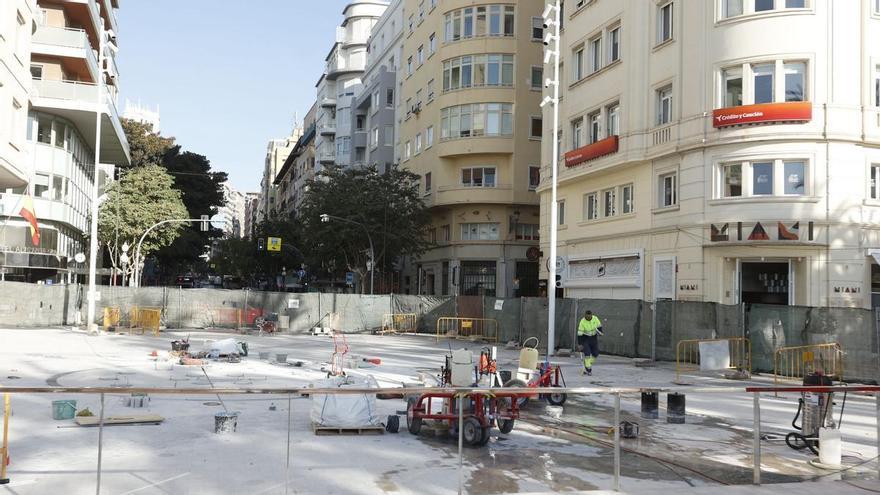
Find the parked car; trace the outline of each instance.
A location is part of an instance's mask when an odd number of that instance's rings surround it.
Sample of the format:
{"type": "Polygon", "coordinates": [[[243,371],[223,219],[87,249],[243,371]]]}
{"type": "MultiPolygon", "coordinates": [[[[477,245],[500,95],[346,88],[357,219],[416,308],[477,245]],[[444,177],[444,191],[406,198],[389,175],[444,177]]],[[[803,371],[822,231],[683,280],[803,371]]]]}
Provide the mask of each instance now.
{"type": "Polygon", "coordinates": [[[176,285],[182,288],[195,288],[195,278],[191,275],[182,275],[177,277],[176,285]]]}

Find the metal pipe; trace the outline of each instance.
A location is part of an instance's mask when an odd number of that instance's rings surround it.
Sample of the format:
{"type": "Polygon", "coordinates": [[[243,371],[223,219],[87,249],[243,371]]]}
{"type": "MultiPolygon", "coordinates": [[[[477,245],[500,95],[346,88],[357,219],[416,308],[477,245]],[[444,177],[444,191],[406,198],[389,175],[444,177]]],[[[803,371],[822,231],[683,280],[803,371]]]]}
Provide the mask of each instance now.
{"type": "MultiPolygon", "coordinates": [[[[878,455],[880,455],[880,392],[875,394],[876,409],[875,420],[876,418],[877,439],[878,455]]],[[[878,477],[880,477],[880,459],[878,459],[878,477]]]]}
{"type": "Polygon", "coordinates": [[[753,447],[754,451],[753,456],[753,482],[756,486],[761,484],[761,468],[760,421],[760,399],[759,392],[754,392],[753,397],[753,411],[754,415],[753,420],[753,447]]]}
{"type": "Polygon", "coordinates": [[[287,433],[286,463],[285,472],[285,494],[289,494],[289,486],[290,480],[289,476],[290,462],[290,454],[291,432],[292,410],[292,398],[291,394],[288,394],[288,410],[287,433]]]}
{"type": "MultiPolygon", "coordinates": [[[[458,446],[459,461],[458,472],[458,495],[463,495],[463,395],[458,399],[457,403],[459,411],[458,446]]],[[[454,402],[457,399],[453,399],[454,402]]]]}
{"type": "Polygon", "coordinates": [[[96,495],[100,495],[101,489],[102,461],[103,435],[105,404],[105,397],[104,393],[100,393],[100,409],[99,422],[98,445],[97,472],[96,495]]]}
{"type": "Polygon", "coordinates": [[[615,394],[614,399],[615,410],[614,413],[614,472],[613,491],[620,491],[620,394],[615,394]]]}

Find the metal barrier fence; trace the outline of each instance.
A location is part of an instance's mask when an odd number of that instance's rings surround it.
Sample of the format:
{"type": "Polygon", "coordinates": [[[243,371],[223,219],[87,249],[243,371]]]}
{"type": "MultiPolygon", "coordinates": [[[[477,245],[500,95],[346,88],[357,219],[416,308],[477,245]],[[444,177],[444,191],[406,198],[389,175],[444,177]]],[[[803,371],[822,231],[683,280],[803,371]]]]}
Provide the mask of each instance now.
{"type": "Polygon", "coordinates": [[[475,340],[483,340],[491,342],[498,342],[499,334],[499,330],[498,321],[494,319],[474,318],[441,317],[437,319],[436,334],[436,338],[438,342],[442,337],[475,340]]]}
{"type": "Polygon", "coordinates": [[[9,481],[6,475],[9,457],[8,440],[8,425],[11,412],[10,395],[8,394],[3,394],[3,401],[4,405],[3,412],[3,423],[2,444],[0,444],[0,484],[5,484],[9,481]]]}
{"type": "Polygon", "coordinates": [[[384,334],[409,333],[416,333],[418,329],[418,315],[414,313],[395,313],[391,314],[383,314],[382,327],[380,333],[384,334]]]}
{"type": "MultiPolygon", "coordinates": [[[[504,389],[506,393],[528,395],[544,394],[595,395],[612,395],[614,399],[614,421],[608,434],[613,434],[613,467],[612,490],[620,491],[621,453],[621,396],[636,396],[649,393],[725,394],[751,394],[753,398],[753,454],[752,458],[753,484],[760,485],[762,480],[761,433],[761,393],[781,392],[812,393],[846,392],[851,393],[870,393],[874,395],[876,407],[877,448],[880,453],[880,386],[803,386],[775,387],[679,387],[623,388],[553,387],[542,388],[512,387],[504,389]]],[[[374,388],[223,388],[177,388],[131,387],[123,390],[129,394],[168,395],[210,395],[218,398],[222,395],[265,395],[287,397],[290,415],[290,399],[295,396],[306,397],[313,395],[374,395],[392,392],[403,397],[429,393],[433,396],[466,397],[491,397],[498,389],[462,387],[450,388],[428,387],[374,388]]],[[[103,432],[105,425],[105,394],[119,394],[120,389],[112,387],[3,387],[7,414],[9,410],[9,396],[16,394],[96,394],[100,396],[99,418],[96,425],[98,429],[96,493],[101,493],[101,485],[103,454],[103,432]]],[[[464,407],[458,407],[458,494],[463,493],[463,434],[465,421],[464,407]]],[[[291,422],[288,418],[287,425],[287,463],[285,467],[285,488],[290,484],[291,422]]],[[[878,462],[878,476],[880,476],[880,462],[878,462]]]]}
{"type": "Polygon", "coordinates": [[[160,308],[151,308],[133,307],[130,314],[130,321],[129,334],[138,331],[142,334],[148,331],[152,332],[155,336],[159,336],[160,330],[162,312],[160,308]]]}
{"type": "Polygon", "coordinates": [[[682,372],[701,370],[700,345],[718,342],[727,342],[730,361],[727,369],[734,369],[740,371],[746,371],[750,376],[752,371],[751,343],[749,339],[740,337],[712,339],[692,339],[679,341],[676,346],[676,382],[682,372]]]}
{"type": "Polygon", "coordinates": [[[843,381],[843,350],[837,342],[829,344],[818,344],[802,346],[786,347],[778,349],[774,352],[774,384],[778,384],[779,377],[802,379],[808,374],[818,370],[823,371],[825,375],[839,381],[843,381]]]}
{"type": "Polygon", "coordinates": [[[104,310],[103,327],[105,331],[119,326],[121,321],[121,312],[119,307],[105,307],[104,310]]]}

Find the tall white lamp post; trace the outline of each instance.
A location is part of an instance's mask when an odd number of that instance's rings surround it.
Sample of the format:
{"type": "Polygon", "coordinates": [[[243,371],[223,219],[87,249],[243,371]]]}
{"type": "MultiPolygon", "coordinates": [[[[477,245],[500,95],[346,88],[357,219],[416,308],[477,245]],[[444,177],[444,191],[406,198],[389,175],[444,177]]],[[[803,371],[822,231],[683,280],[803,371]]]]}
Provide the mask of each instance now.
{"type": "Polygon", "coordinates": [[[559,131],[560,53],[561,7],[560,0],[552,1],[546,5],[543,13],[544,27],[546,34],[544,41],[545,48],[544,57],[545,65],[552,62],[554,66],[553,77],[545,79],[545,87],[553,89],[553,96],[546,95],[541,104],[542,108],[549,104],[553,106],[552,163],[552,184],[550,206],[550,244],[548,268],[549,272],[547,285],[548,297],[548,322],[547,357],[555,353],[555,318],[556,296],[557,254],[558,219],[557,175],[559,156],[559,146],[558,135],[559,131]]]}
{"type": "Polygon", "coordinates": [[[93,185],[91,199],[91,216],[89,262],[89,286],[87,296],[88,305],[86,325],[89,331],[98,331],[95,323],[97,290],[96,285],[97,257],[99,247],[98,240],[98,230],[100,155],[101,143],[101,132],[104,101],[104,74],[116,77],[109,70],[104,68],[107,51],[118,52],[115,42],[115,33],[111,30],[104,30],[104,22],[102,18],[99,37],[97,90],[96,113],[96,135],[95,140],[93,185]]]}

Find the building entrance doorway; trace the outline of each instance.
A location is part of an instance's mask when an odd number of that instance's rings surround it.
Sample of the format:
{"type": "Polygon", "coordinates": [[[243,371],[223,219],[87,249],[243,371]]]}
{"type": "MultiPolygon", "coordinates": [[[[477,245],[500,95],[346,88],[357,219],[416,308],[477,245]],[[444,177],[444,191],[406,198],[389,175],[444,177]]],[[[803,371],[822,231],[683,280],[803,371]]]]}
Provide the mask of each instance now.
{"type": "Polygon", "coordinates": [[[749,303],[780,305],[789,305],[793,299],[792,286],[793,272],[789,261],[772,262],[748,261],[742,261],[740,265],[740,302],[749,303]]]}

